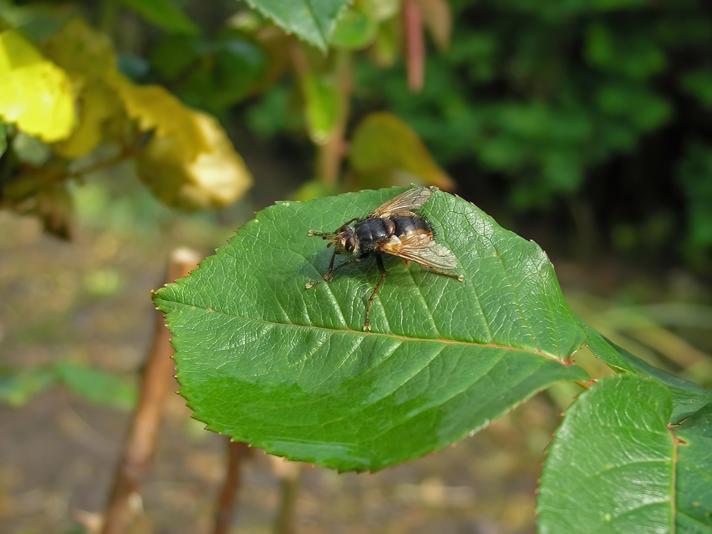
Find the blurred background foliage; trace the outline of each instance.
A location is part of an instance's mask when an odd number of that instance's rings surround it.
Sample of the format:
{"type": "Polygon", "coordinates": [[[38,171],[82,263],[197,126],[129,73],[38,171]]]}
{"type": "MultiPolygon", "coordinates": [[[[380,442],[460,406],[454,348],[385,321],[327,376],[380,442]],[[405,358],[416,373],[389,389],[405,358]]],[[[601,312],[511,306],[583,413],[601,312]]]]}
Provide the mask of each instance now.
{"type": "MultiPolygon", "coordinates": [[[[135,401],[135,380],[150,333],[148,289],[157,287],[164,259],[175,245],[188,245],[206,251],[219,245],[256,209],[282,198],[306,199],[347,190],[423,181],[457,193],[491,213],[501,224],[539,242],[552,256],[572,307],[604,335],[659,366],[710,386],[712,227],[712,4],[703,0],[355,0],[342,12],[343,0],[324,0],[323,21],[289,17],[290,3],[228,0],[100,0],[64,1],[0,0],[0,297],[0,402],[21,407],[44,391],[36,405],[25,406],[29,422],[53,414],[59,429],[47,425],[45,438],[56,444],[55,464],[79,445],[107,473],[121,438],[120,415],[53,399],[67,391],[94,405],[125,409],[135,401]],[[35,220],[52,236],[74,240],[70,246],[41,234],[35,220]]],[[[393,494],[405,504],[388,516],[393,532],[434,531],[451,515],[475,518],[480,532],[530,532],[538,461],[560,412],[577,392],[562,384],[464,446],[373,479],[308,475],[312,501],[301,502],[314,521],[360,524],[368,509],[372,528],[384,528],[382,503],[393,494]],[[344,506],[325,519],[317,505],[338,487],[364,494],[361,513],[344,506]],[[501,471],[489,459],[504,447],[501,471]],[[478,489],[496,487],[500,496],[478,489]],[[533,436],[520,427],[540,428],[533,436]]],[[[22,507],[44,512],[45,493],[30,493],[47,481],[51,468],[36,460],[45,454],[18,441],[0,450],[15,455],[20,476],[0,470],[0,518],[22,507]],[[28,499],[2,500],[16,486],[27,491],[28,499]]],[[[213,446],[212,471],[198,458],[190,491],[175,484],[156,522],[182,526],[206,515],[205,494],[219,479],[222,458],[213,446]]],[[[192,465],[182,438],[188,433],[199,451],[206,451],[204,433],[185,429],[185,409],[176,397],[170,444],[182,464],[192,465]]],[[[59,479],[85,486],[81,508],[99,508],[94,475],[65,466],[59,479]]],[[[262,524],[275,492],[252,474],[254,522],[262,524]]],[[[61,505],[32,523],[41,532],[67,518],[61,505]]],[[[9,428],[33,443],[37,429],[25,430],[24,418],[5,411],[9,428]]],[[[169,481],[175,466],[165,459],[161,477],[169,481]]],[[[59,488],[63,503],[72,490],[59,488]]],[[[160,499],[149,487],[146,499],[160,499]]]]}
{"type": "MultiPolygon", "coordinates": [[[[709,268],[712,245],[712,147],[711,140],[712,88],[712,11],[705,1],[650,2],[641,0],[561,1],[542,4],[528,0],[474,1],[416,0],[428,37],[423,88],[407,83],[410,58],[400,1],[358,0],[337,19],[326,49],[325,37],[293,24],[312,46],[285,33],[259,12],[235,0],[210,2],[209,6],[189,1],[3,2],[2,25],[20,31],[13,39],[26,39],[67,74],[77,110],[63,110],[70,134],[41,147],[24,134],[44,137],[31,127],[5,125],[11,144],[2,161],[2,205],[40,214],[50,228],[62,233],[66,194],[62,184],[94,170],[100,154],[109,154],[107,163],[133,158],[138,176],[167,204],[190,209],[228,205],[242,195],[253,179],[215,121],[193,109],[214,115],[235,138],[255,139],[303,172],[294,178],[294,190],[314,178],[296,197],[418,180],[457,190],[511,223],[533,220],[558,237],[553,244],[574,255],[599,247],[638,259],[646,257],[666,266],[681,265],[700,271],[709,268]],[[359,137],[360,121],[382,111],[390,112],[359,137]],[[347,169],[341,167],[344,145],[353,137],[347,169]],[[382,146],[378,134],[389,140],[392,150],[372,151],[382,146]]],[[[266,12],[289,27],[287,14],[266,12]]],[[[332,2],[332,19],[344,2],[332,2]]],[[[53,121],[62,122],[61,114],[55,109],[53,121]]],[[[31,83],[23,86],[31,98],[31,83]]]]}

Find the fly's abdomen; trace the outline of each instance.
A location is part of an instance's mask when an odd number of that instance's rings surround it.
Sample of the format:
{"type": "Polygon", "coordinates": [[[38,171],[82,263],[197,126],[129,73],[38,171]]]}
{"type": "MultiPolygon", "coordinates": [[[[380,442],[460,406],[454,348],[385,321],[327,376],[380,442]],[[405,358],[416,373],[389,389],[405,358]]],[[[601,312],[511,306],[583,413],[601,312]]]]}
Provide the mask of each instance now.
{"type": "Polygon", "coordinates": [[[432,233],[432,230],[428,222],[424,218],[417,216],[400,215],[402,216],[397,216],[391,217],[391,221],[394,223],[395,229],[394,234],[397,236],[404,236],[416,232],[425,232],[432,233]]]}

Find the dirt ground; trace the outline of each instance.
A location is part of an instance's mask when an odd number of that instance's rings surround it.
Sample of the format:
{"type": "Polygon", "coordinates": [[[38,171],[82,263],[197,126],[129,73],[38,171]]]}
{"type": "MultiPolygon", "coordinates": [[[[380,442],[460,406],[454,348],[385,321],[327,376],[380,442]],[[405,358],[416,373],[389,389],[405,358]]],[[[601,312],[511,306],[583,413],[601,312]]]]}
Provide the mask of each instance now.
{"type": "MultiPolygon", "coordinates": [[[[65,244],[43,234],[36,221],[0,213],[0,364],[23,367],[64,359],[86,363],[133,380],[138,376],[150,339],[154,316],[148,292],[160,284],[166,256],[176,245],[190,245],[205,253],[224,241],[239,220],[249,215],[250,205],[216,217],[172,217],[154,206],[146,216],[141,203],[108,209],[105,193],[89,188],[78,196],[79,223],[74,241],[65,244]]],[[[539,395],[484,431],[445,450],[410,463],[374,474],[340,474],[309,466],[301,467],[301,483],[295,506],[294,531],[300,533],[428,533],[517,534],[534,532],[534,503],[537,478],[548,441],[559,420],[560,407],[550,396],[539,395]]],[[[129,416],[129,412],[89,402],[57,386],[19,407],[0,406],[0,534],[70,533],[76,517],[102,511],[129,416]]],[[[142,512],[132,533],[209,533],[214,502],[224,471],[225,442],[193,420],[179,395],[170,395],[154,464],[143,490],[142,512]]],[[[282,464],[257,450],[245,466],[234,532],[272,533],[279,501],[282,464]]]]}

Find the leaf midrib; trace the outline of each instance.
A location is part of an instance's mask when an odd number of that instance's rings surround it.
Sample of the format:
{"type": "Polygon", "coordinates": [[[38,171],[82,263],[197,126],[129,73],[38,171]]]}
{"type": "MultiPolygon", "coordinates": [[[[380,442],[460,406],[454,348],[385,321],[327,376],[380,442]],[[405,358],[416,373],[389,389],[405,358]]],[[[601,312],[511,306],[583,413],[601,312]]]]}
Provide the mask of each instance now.
{"type": "MultiPolygon", "coordinates": [[[[159,296],[154,300],[160,309],[160,302],[168,302],[210,313],[217,313],[225,316],[277,327],[279,326],[354,335],[365,337],[379,337],[401,342],[436,343],[450,345],[483,348],[490,348],[499,350],[524,353],[548,359],[565,366],[567,365],[564,361],[555,355],[542,350],[529,347],[518,347],[502,345],[495,343],[481,343],[470,341],[442,338],[424,338],[399,334],[380,332],[365,332],[349,328],[336,328],[318,325],[309,325],[290,322],[273,321],[261,318],[251,318],[214,308],[205,307],[176,300],[168,300],[159,296]]],[[[167,310],[161,310],[167,313],[167,310]]]]}

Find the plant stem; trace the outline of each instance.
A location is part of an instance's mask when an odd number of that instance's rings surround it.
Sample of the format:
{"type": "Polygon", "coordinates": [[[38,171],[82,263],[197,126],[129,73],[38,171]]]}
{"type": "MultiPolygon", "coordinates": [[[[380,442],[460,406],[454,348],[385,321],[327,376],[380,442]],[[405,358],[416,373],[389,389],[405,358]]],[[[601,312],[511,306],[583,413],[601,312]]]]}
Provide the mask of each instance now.
{"type": "Polygon", "coordinates": [[[236,498],[240,488],[241,480],[241,466],[244,459],[248,457],[251,451],[245,443],[231,441],[227,439],[227,468],[224,482],[218,497],[213,534],[228,534],[231,525],[233,521],[236,504],[236,498]]]}
{"type": "Polygon", "coordinates": [[[273,534],[292,534],[294,530],[293,525],[293,520],[296,502],[300,485],[302,469],[300,464],[285,461],[279,466],[280,478],[280,500],[274,527],[273,534]]]}
{"type": "Polygon", "coordinates": [[[424,82],[425,46],[423,31],[422,12],[417,0],[403,0],[403,13],[405,40],[406,65],[408,85],[412,92],[418,92],[422,89],[424,82]]]}
{"type": "MultiPolygon", "coordinates": [[[[161,317],[157,316],[152,345],[148,354],[141,383],[138,401],[125,442],[123,452],[115,472],[112,487],[103,519],[102,534],[124,534],[127,530],[135,511],[135,503],[139,502],[141,482],[150,465],[155,449],[159,427],[167,392],[173,382],[173,363],[171,359],[172,349],[170,344],[169,333],[161,317]]],[[[172,252],[165,280],[169,282],[186,275],[197,266],[199,255],[194,251],[187,249],[178,249],[172,252]]]]}
{"type": "Polygon", "coordinates": [[[339,99],[339,115],[333,130],[326,142],[319,146],[319,150],[317,162],[318,176],[324,184],[333,186],[337,184],[340,174],[342,160],[345,153],[345,132],[350,112],[350,102],[353,84],[351,56],[350,52],[337,49],[334,68],[339,99]]]}

